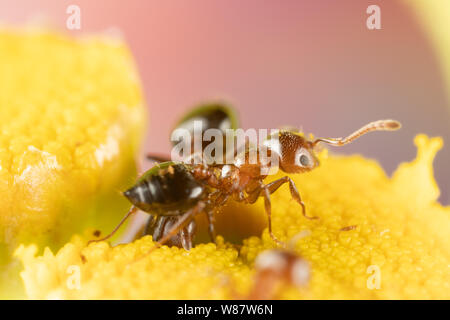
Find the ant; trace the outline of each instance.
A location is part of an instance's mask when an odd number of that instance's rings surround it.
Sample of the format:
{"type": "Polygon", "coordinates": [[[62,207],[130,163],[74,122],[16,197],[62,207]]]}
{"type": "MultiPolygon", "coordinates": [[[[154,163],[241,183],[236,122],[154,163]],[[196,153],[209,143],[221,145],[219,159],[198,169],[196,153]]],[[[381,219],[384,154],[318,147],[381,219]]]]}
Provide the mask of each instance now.
{"type": "MultiPolygon", "coordinates": [[[[243,158],[231,164],[192,164],[184,162],[168,161],[157,164],[141,176],[133,187],[122,193],[133,205],[130,210],[109,236],[94,241],[106,240],[113,235],[128,217],[139,209],[153,216],[145,232],[154,236],[153,240],[160,246],[168,242],[188,250],[192,247],[192,243],[195,232],[194,217],[201,213],[206,213],[211,240],[215,242],[214,217],[215,209],[221,207],[231,198],[236,201],[251,204],[255,203],[259,197],[263,197],[268,221],[268,232],[273,241],[279,245],[286,246],[273,233],[270,195],[288,182],[292,198],[302,207],[303,217],[310,219],[318,219],[306,215],[306,208],[294,182],[288,175],[265,185],[264,180],[273,164],[269,161],[262,163],[259,155],[263,153],[271,155],[275,155],[278,161],[278,166],[281,171],[288,174],[304,173],[312,170],[318,166],[319,162],[314,150],[318,143],[324,143],[334,146],[343,146],[372,131],[392,131],[400,128],[401,124],[394,120],[379,120],[366,125],[344,138],[319,138],[313,141],[308,140],[297,132],[284,130],[278,132],[278,142],[274,144],[264,144],[255,149],[258,155],[256,164],[249,161],[250,148],[245,149],[243,158]]],[[[224,105],[214,104],[197,108],[181,121],[183,126],[199,119],[206,123],[206,127],[214,127],[223,130],[227,128],[235,129],[236,123],[234,113],[224,105]]]]}
{"type": "Polygon", "coordinates": [[[255,300],[271,300],[279,298],[280,291],[286,286],[292,286],[300,290],[308,285],[311,277],[311,264],[295,251],[294,247],[296,242],[302,238],[310,234],[309,230],[304,230],[289,240],[287,248],[275,248],[265,250],[258,254],[255,260],[254,265],[255,273],[253,277],[253,282],[248,293],[244,294],[237,293],[231,281],[231,293],[234,299],[255,300]]]}
{"type": "Polygon", "coordinates": [[[281,287],[285,285],[292,285],[299,289],[305,287],[308,283],[310,279],[311,269],[309,262],[297,254],[292,250],[276,248],[263,251],[256,257],[255,264],[255,274],[252,288],[245,298],[247,300],[267,300],[272,299],[277,296],[281,287]]]}
{"type": "MultiPolygon", "coordinates": [[[[201,121],[202,125],[202,136],[209,129],[216,129],[221,130],[224,138],[226,134],[226,130],[230,129],[234,130],[239,127],[239,123],[237,113],[232,107],[222,102],[204,103],[194,108],[183,117],[177,124],[174,129],[184,128],[190,131],[192,138],[194,135],[194,121],[201,121]]],[[[172,184],[181,181],[179,187],[183,190],[183,183],[188,183],[184,180],[191,178],[185,171],[183,165],[170,161],[169,157],[157,154],[149,153],[146,158],[157,164],[140,178],[136,184],[141,180],[145,180],[144,176],[164,176],[169,171],[176,174],[173,180],[165,180],[160,183],[156,190],[164,189],[167,194],[181,195],[182,194],[174,189],[178,188],[172,184]]],[[[154,241],[159,241],[171,230],[174,225],[182,216],[183,212],[175,210],[170,214],[163,214],[159,215],[151,213],[144,230],[143,235],[151,235],[154,241]]],[[[187,225],[165,241],[166,245],[173,246],[182,247],[187,250],[191,250],[196,231],[196,223],[193,218],[187,225]]],[[[90,243],[105,240],[111,237],[130,216],[138,210],[134,205],[128,213],[110,234],[101,239],[88,241],[90,243]]],[[[212,212],[208,216],[208,222],[210,226],[209,231],[211,239],[215,242],[215,233],[213,227],[214,218],[212,212]]],[[[209,142],[207,141],[202,141],[201,149],[204,151],[209,142]]],[[[194,148],[194,139],[188,142],[194,148]]],[[[179,140],[174,140],[173,146],[180,142],[179,140]]],[[[227,153],[224,147],[224,155],[227,153]]],[[[186,201],[180,198],[180,202],[186,201]]],[[[127,191],[123,194],[127,196],[127,191]]],[[[186,185],[185,188],[190,186],[186,185]]]]}

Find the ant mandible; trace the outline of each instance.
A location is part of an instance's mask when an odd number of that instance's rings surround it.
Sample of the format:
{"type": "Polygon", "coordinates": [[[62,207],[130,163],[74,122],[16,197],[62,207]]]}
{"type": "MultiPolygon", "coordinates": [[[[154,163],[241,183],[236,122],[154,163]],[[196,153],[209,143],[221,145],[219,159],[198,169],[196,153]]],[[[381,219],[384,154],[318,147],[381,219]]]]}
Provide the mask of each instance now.
{"type": "MultiPolygon", "coordinates": [[[[263,197],[265,210],[267,215],[269,236],[279,245],[286,245],[274,235],[272,230],[271,205],[270,195],[280,188],[283,184],[288,183],[292,198],[302,207],[303,216],[309,219],[318,219],[306,215],[306,207],[294,182],[288,175],[267,184],[263,182],[272,164],[272,162],[261,163],[259,155],[256,162],[249,163],[249,151],[247,147],[242,161],[236,161],[231,164],[191,164],[182,162],[168,161],[156,165],[141,176],[135,185],[122,194],[134,205],[109,236],[94,241],[106,240],[113,235],[128,217],[139,209],[153,216],[151,231],[159,247],[169,241],[188,250],[192,247],[192,242],[195,232],[194,217],[201,213],[205,213],[208,219],[210,237],[215,241],[215,234],[213,221],[215,209],[224,205],[229,198],[248,204],[254,204],[259,197],[263,197]]],[[[273,154],[277,157],[279,170],[288,174],[304,173],[312,170],[318,166],[319,162],[314,150],[318,143],[324,143],[334,146],[343,146],[372,131],[392,131],[400,128],[401,124],[394,120],[379,120],[366,125],[344,138],[319,138],[311,142],[300,134],[292,131],[278,131],[278,144],[264,144],[256,148],[258,155],[263,151],[267,154],[273,154]]],[[[198,108],[184,121],[201,118],[206,121],[216,117],[219,111],[227,116],[228,108],[217,104],[198,108]]],[[[220,127],[221,122],[210,125],[220,127]]]]}

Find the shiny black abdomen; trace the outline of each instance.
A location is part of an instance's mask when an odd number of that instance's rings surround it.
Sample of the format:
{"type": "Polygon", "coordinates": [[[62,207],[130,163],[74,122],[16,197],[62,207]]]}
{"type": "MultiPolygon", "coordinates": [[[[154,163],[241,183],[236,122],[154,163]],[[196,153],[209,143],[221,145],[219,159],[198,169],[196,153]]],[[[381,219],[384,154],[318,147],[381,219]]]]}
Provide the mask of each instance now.
{"type": "Polygon", "coordinates": [[[206,193],[205,186],[194,178],[185,164],[179,163],[164,163],[151,169],[131,188],[123,194],[138,208],[148,213],[155,215],[179,215],[184,213],[193,207],[204,198],[206,193]]]}

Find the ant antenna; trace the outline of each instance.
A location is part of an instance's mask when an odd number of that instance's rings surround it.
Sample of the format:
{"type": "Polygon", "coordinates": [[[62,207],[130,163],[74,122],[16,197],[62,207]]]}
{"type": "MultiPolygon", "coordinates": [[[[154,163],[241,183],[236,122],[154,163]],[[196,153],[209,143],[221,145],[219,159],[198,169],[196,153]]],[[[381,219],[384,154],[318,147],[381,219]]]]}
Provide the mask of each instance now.
{"type": "Polygon", "coordinates": [[[348,136],[344,138],[317,138],[313,143],[314,147],[317,143],[322,142],[335,146],[342,146],[352,142],[361,136],[367,133],[374,131],[393,131],[397,130],[401,128],[401,123],[395,120],[387,120],[380,120],[372,122],[362,127],[348,136]]]}
{"type": "Polygon", "coordinates": [[[288,242],[288,249],[294,251],[295,247],[296,244],[303,238],[307,237],[311,235],[311,231],[309,230],[304,230],[294,235],[288,242]]]}
{"type": "Polygon", "coordinates": [[[114,229],[111,233],[104,237],[100,239],[97,239],[88,241],[87,245],[91,244],[90,243],[103,241],[108,239],[113,236],[125,221],[133,214],[137,211],[137,207],[133,206],[132,206],[128,213],[125,215],[119,223],[114,229]]]}

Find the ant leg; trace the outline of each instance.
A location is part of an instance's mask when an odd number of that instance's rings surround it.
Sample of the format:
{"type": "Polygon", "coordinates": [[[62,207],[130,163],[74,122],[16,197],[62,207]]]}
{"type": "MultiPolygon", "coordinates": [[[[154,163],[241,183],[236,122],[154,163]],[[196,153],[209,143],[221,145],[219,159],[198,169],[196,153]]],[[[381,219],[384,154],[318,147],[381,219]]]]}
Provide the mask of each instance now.
{"type": "MultiPolygon", "coordinates": [[[[148,223],[145,231],[145,235],[151,235],[154,242],[155,241],[159,241],[164,235],[167,230],[171,230],[171,227],[183,216],[151,216],[148,223]]],[[[192,249],[192,245],[195,232],[196,226],[195,220],[191,220],[191,222],[178,233],[166,242],[170,246],[174,246],[188,250],[192,249]]]]}
{"type": "Polygon", "coordinates": [[[300,195],[297,189],[295,184],[292,180],[291,178],[287,177],[288,178],[291,195],[302,207],[302,213],[304,217],[311,220],[318,219],[320,218],[316,216],[307,216],[306,213],[306,207],[303,201],[302,200],[300,195]]]}
{"type": "MultiPolygon", "coordinates": [[[[177,217],[171,216],[152,216],[151,214],[151,218],[150,218],[146,228],[145,235],[151,235],[153,241],[158,241],[164,236],[164,232],[168,226],[170,228],[177,219],[177,217]]],[[[176,239],[172,239],[170,240],[174,240],[176,239]]],[[[174,242],[177,244],[175,240],[174,242]]]]}
{"type": "MultiPolygon", "coordinates": [[[[252,204],[256,202],[260,195],[262,189],[263,188],[259,187],[257,188],[248,194],[247,198],[245,198],[245,200],[247,204],[252,204]]],[[[270,194],[270,191],[269,192],[270,194]]]]}
{"type": "Polygon", "coordinates": [[[189,251],[193,246],[193,236],[195,232],[196,226],[195,220],[191,220],[191,221],[186,227],[182,229],[180,233],[180,237],[181,245],[184,249],[189,251]]]}
{"type": "Polygon", "coordinates": [[[165,243],[173,236],[178,233],[181,229],[185,228],[186,226],[193,217],[204,209],[205,205],[203,202],[199,202],[195,207],[184,214],[181,219],[177,221],[177,222],[168,233],[165,234],[163,238],[158,241],[158,246],[162,246],[165,243]]]}
{"type": "Polygon", "coordinates": [[[215,206],[221,206],[225,204],[229,198],[230,196],[227,194],[219,194],[219,196],[214,200],[215,202],[215,206]]]}
{"type": "Polygon", "coordinates": [[[206,213],[208,224],[208,229],[209,235],[213,243],[214,242],[215,244],[216,238],[216,234],[214,224],[215,219],[214,216],[214,212],[211,210],[207,212],[206,213]]]}
{"type": "Polygon", "coordinates": [[[289,177],[286,176],[274,181],[267,184],[266,187],[268,187],[270,194],[274,193],[277,190],[284,184],[288,182],[289,177]]]}
{"type": "Polygon", "coordinates": [[[272,229],[271,209],[271,205],[270,194],[269,189],[265,186],[263,190],[263,195],[264,199],[265,209],[268,219],[268,229],[270,236],[275,243],[284,247],[287,245],[285,243],[277,239],[275,235],[273,234],[272,229]]]}
{"type": "Polygon", "coordinates": [[[88,245],[93,242],[98,242],[106,240],[113,236],[116,232],[121,226],[130,216],[136,212],[137,212],[137,207],[133,206],[132,206],[128,213],[122,219],[119,223],[113,230],[110,234],[100,239],[97,239],[88,241],[87,245],[88,245]]]}
{"type": "Polygon", "coordinates": [[[268,187],[271,194],[273,193],[280,187],[285,183],[289,182],[289,186],[291,195],[293,199],[299,203],[302,207],[302,213],[304,217],[311,220],[319,218],[315,216],[311,217],[306,215],[306,207],[302,200],[300,195],[297,189],[295,184],[291,178],[287,176],[283,177],[266,185],[268,187]]]}
{"type": "Polygon", "coordinates": [[[165,234],[160,240],[156,242],[156,245],[152,248],[144,255],[138,259],[135,260],[134,263],[144,258],[156,249],[162,246],[181,230],[186,227],[187,224],[199,213],[205,208],[205,203],[199,202],[196,206],[185,213],[175,224],[170,231],[165,234]]]}
{"type": "Polygon", "coordinates": [[[149,153],[146,156],[147,160],[149,160],[157,163],[170,161],[170,158],[167,156],[163,156],[155,154],[149,153]]]}

